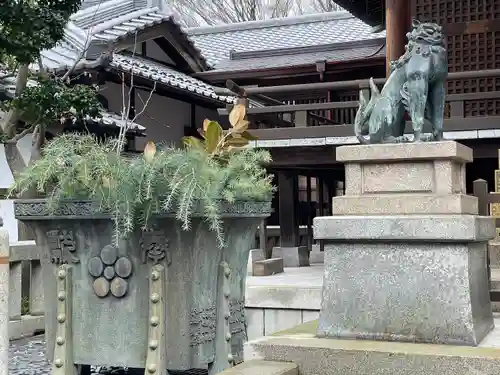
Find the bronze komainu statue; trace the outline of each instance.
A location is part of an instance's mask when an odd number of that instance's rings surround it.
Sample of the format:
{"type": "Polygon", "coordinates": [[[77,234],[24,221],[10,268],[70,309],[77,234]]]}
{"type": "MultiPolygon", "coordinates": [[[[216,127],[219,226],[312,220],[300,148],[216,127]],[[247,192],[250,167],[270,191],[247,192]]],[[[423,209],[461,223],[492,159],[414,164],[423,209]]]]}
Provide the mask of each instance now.
{"type": "Polygon", "coordinates": [[[433,23],[424,23],[414,20],[412,24],[412,31],[407,33],[408,41],[405,54],[391,64],[391,73],[380,93],[372,78],[370,82],[371,96],[369,102],[362,92],[360,96],[360,106],[355,118],[355,134],[361,143],[391,143],[408,141],[404,136],[405,120],[405,111],[409,114],[413,123],[414,141],[429,140],[441,140],[443,132],[443,122],[445,98],[445,85],[448,72],[447,54],[442,27],[433,23]],[[432,124],[432,135],[427,139],[421,138],[425,118],[432,124]],[[369,141],[363,136],[369,134],[369,141]]]}

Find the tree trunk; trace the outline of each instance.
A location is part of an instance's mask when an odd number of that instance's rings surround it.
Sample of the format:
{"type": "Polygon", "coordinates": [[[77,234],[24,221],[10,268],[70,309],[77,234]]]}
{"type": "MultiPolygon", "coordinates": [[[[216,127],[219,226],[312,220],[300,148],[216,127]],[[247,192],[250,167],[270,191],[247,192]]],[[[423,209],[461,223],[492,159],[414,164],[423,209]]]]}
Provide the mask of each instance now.
{"type": "MultiPolygon", "coordinates": [[[[1,124],[2,131],[6,136],[9,140],[16,135],[16,126],[19,120],[20,115],[20,111],[16,108],[12,108],[8,113],[5,119],[1,124]]],[[[29,73],[29,64],[22,64],[19,69],[16,80],[15,98],[19,96],[23,92],[26,87],[28,79],[29,73]]]]}

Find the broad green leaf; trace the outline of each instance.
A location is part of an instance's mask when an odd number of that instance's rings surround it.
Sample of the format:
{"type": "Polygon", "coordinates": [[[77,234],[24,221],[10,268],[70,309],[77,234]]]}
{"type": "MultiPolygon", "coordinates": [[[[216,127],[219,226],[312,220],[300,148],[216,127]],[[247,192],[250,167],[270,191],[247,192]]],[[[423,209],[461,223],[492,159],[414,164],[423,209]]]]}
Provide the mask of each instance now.
{"type": "Polygon", "coordinates": [[[223,129],[217,122],[213,121],[208,124],[207,129],[205,133],[205,139],[206,151],[209,153],[214,153],[216,150],[220,140],[223,135],[223,129]]]}

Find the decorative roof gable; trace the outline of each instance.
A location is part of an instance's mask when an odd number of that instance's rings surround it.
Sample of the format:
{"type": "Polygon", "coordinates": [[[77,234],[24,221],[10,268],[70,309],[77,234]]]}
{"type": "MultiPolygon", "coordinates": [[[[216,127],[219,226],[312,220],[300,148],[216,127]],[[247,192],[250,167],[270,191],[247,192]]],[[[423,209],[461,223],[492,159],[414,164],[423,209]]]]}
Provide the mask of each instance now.
{"type": "MultiPolygon", "coordinates": [[[[70,21],[66,27],[64,40],[50,50],[42,51],[42,63],[47,70],[57,72],[71,68],[81,56],[83,60],[82,67],[92,65],[92,61],[98,60],[100,56],[111,53],[121,43],[128,43],[133,45],[135,41],[141,41],[163,36],[166,31],[161,29],[162,25],[168,26],[168,30],[173,32],[181,47],[199,66],[193,68],[194,71],[202,71],[208,68],[206,62],[194,45],[183,32],[166,6],[163,0],[86,0],[79,11],[71,16],[70,21]],[[153,29],[157,30],[158,35],[154,35],[153,29]]],[[[32,69],[37,70],[39,64],[33,64],[32,69]]]]}

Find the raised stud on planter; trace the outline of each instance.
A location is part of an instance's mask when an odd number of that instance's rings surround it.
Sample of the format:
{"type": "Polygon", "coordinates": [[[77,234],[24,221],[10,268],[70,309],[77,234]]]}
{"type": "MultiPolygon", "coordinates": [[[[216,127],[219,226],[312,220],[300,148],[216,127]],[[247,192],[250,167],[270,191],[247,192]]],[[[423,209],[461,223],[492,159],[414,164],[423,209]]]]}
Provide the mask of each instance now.
{"type": "Polygon", "coordinates": [[[157,264],[152,267],[149,282],[150,297],[149,300],[149,318],[148,341],[147,356],[145,370],[145,375],[167,375],[166,362],[165,329],[165,305],[166,299],[164,283],[165,283],[165,266],[157,264]]]}
{"type": "Polygon", "coordinates": [[[54,356],[52,370],[52,375],[73,375],[78,372],[73,361],[73,352],[71,332],[72,312],[72,270],[71,266],[64,264],[59,267],[57,274],[57,294],[58,298],[57,305],[57,323],[54,356]]]}

